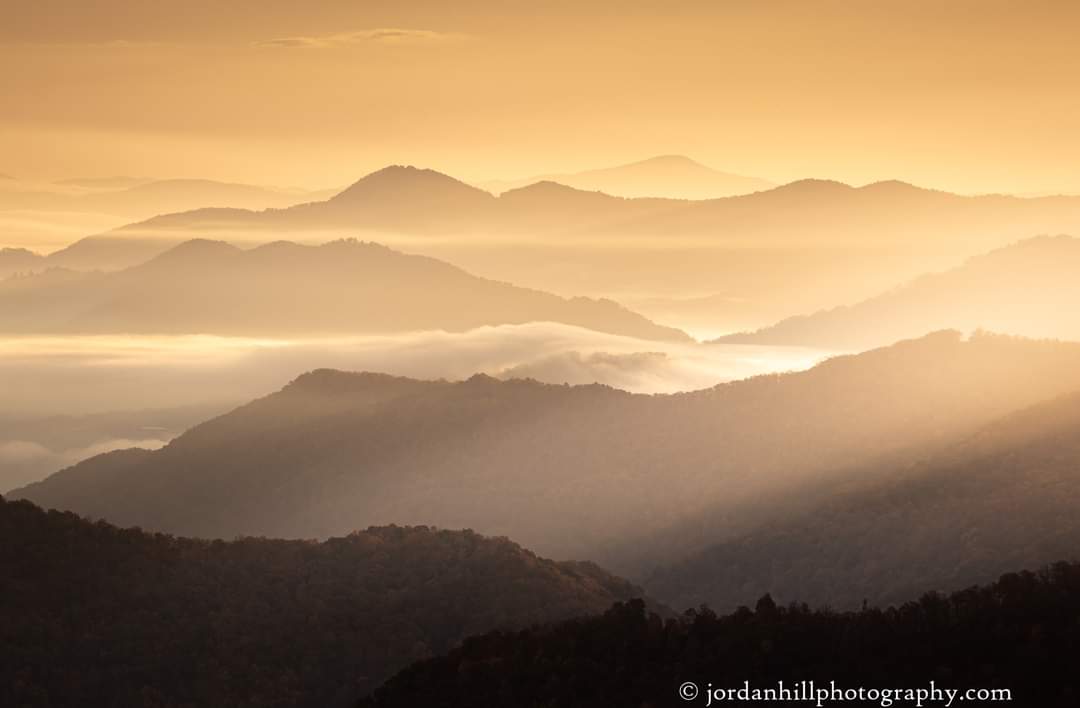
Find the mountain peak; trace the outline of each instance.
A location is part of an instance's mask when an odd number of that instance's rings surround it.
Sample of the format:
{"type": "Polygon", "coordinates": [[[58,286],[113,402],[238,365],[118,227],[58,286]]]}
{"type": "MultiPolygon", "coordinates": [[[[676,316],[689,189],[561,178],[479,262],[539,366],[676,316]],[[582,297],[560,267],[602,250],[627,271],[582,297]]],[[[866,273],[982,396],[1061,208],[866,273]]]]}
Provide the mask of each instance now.
{"type": "Polygon", "coordinates": [[[805,178],[781,185],[767,192],[773,194],[785,194],[805,196],[823,196],[850,192],[856,189],[845,183],[835,180],[812,178],[805,178]]]}
{"type": "Polygon", "coordinates": [[[573,187],[548,179],[544,179],[525,186],[509,190],[501,194],[499,198],[504,199],[518,200],[530,198],[547,198],[552,197],[575,198],[587,198],[618,199],[602,192],[594,190],[586,190],[573,187]]]}
{"type": "Polygon", "coordinates": [[[437,196],[441,197],[454,196],[473,199],[492,196],[482,190],[475,188],[447,175],[434,170],[407,165],[392,165],[371,173],[365,176],[340,193],[330,199],[329,203],[336,204],[400,197],[412,198],[437,196]]]}

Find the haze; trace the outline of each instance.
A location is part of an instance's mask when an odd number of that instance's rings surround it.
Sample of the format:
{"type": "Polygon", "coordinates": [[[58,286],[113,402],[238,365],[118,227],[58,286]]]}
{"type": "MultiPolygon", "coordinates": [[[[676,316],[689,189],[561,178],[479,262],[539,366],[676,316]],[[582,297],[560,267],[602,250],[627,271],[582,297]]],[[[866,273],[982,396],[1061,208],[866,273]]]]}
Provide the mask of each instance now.
{"type": "Polygon", "coordinates": [[[1073,137],[1080,113],[1075,90],[1080,52],[1074,39],[1080,8],[1062,0],[925,2],[684,2],[675,7],[651,2],[432,2],[269,1],[148,3],[131,0],[1,2],[0,63],[20,69],[0,74],[0,95],[7,97],[0,121],[0,173],[30,179],[105,176],[197,177],[252,183],[330,189],[389,163],[431,166],[474,182],[594,169],[658,155],[686,154],[718,169],[781,183],[812,175],[858,184],[896,178],[956,192],[1080,192],[1080,149],[1073,137]]]}

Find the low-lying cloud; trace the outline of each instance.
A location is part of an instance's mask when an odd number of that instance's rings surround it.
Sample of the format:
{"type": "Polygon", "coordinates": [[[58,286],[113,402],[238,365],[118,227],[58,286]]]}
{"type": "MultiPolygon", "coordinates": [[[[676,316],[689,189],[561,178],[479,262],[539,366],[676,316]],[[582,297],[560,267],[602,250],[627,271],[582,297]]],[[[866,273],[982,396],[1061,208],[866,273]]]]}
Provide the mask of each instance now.
{"type": "Polygon", "coordinates": [[[370,371],[427,379],[465,379],[479,372],[499,377],[530,377],[549,383],[602,383],[633,392],[664,393],[705,388],[721,382],[766,373],[807,368],[826,356],[823,351],[789,347],[650,342],[558,324],[533,323],[479,328],[461,334],[433,331],[389,335],[276,340],[197,336],[160,337],[148,336],[29,337],[0,339],[0,379],[6,382],[0,406],[29,415],[71,414],[144,408],[151,402],[159,407],[241,402],[270,393],[302,373],[317,368],[370,371]]]}

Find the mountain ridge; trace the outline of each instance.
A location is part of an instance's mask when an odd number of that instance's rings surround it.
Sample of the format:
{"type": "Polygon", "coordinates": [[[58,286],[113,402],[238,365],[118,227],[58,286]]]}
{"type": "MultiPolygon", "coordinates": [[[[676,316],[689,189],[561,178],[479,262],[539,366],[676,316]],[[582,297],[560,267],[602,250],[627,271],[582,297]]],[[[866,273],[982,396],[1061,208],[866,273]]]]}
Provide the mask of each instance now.
{"type": "Polygon", "coordinates": [[[428,381],[323,370],[301,377],[281,390],[192,428],[158,451],[127,457],[122,470],[108,455],[93,458],[12,493],[43,505],[67,508],[119,522],[191,535],[228,538],[240,534],[312,537],[332,535],[355,523],[429,523],[509,536],[550,557],[591,557],[625,574],[636,574],[666,550],[647,548],[650,535],[713,510],[696,543],[719,540],[811,500],[802,487],[890,454],[907,460],[1012,411],[1080,388],[1080,345],[982,335],[964,340],[956,333],[945,332],[862,354],[833,358],[805,372],[757,377],[691,393],[659,395],[632,394],[602,386],[557,386],[522,380],[428,381]],[[619,555],[611,550],[615,541],[632,542],[639,552],[619,555]]]}
{"type": "Polygon", "coordinates": [[[231,334],[360,333],[424,330],[464,331],[485,325],[518,324],[533,321],[553,321],[609,333],[656,340],[690,341],[684,332],[658,325],[612,301],[603,299],[567,298],[474,276],[451,264],[430,257],[407,254],[376,244],[344,239],[314,247],[280,241],[245,250],[221,241],[194,238],[139,265],[116,272],[74,275],[62,285],[46,274],[0,283],[0,331],[79,333],[192,333],[231,334]],[[293,291],[279,287],[288,282],[293,291]]]}

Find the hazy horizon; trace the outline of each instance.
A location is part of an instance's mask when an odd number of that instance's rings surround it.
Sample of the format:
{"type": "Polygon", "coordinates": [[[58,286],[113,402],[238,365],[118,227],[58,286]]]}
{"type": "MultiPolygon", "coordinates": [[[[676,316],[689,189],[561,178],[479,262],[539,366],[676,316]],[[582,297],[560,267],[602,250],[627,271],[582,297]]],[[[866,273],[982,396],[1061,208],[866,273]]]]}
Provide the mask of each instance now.
{"type": "Polygon", "coordinates": [[[21,70],[0,76],[0,90],[13,98],[0,122],[1,173],[33,179],[123,175],[202,178],[326,189],[388,164],[423,164],[474,182],[607,167],[657,155],[684,154],[716,169],[782,183],[813,176],[858,184],[893,178],[962,193],[1080,192],[1075,141],[1070,140],[1077,109],[1070,90],[1080,53],[1070,39],[1080,11],[1072,3],[872,3],[684,3],[676,13],[644,2],[557,3],[537,12],[520,3],[356,3],[327,0],[302,8],[283,2],[191,3],[172,9],[118,0],[93,5],[68,1],[10,11],[0,33],[0,60],[21,70]],[[340,89],[359,83],[366,89],[349,95],[340,89]],[[74,68],[78,81],[63,79],[74,68]]]}

